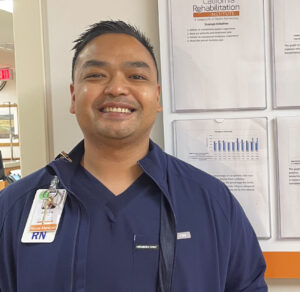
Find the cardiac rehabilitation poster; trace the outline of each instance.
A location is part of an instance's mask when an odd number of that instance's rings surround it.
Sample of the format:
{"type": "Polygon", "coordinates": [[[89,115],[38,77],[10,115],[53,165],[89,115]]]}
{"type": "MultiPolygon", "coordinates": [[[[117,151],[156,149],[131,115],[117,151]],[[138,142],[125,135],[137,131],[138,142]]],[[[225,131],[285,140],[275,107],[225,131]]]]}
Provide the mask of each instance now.
{"type": "Polygon", "coordinates": [[[277,131],[278,163],[279,193],[280,225],[280,233],[282,238],[299,238],[300,236],[300,174],[300,135],[299,137],[300,129],[300,117],[282,117],[277,119],[277,131]]]}
{"type": "Polygon", "coordinates": [[[173,111],[221,110],[232,109],[266,108],[265,85],[265,58],[264,35],[264,0],[169,0],[169,5],[171,43],[172,103],[173,111]]]}
{"type": "Polygon", "coordinates": [[[300,9],[300,0],[273,0],[273,23],[274,49],[275,89],[275,97],[276,95],[275,103],[276,107],[300,107],[300,81],[299,83],[300,75],[300,19],[299,15],[300,9]]]}
{"type": "Polygon", "coordinates": [[[223,181],[228,187],[241,204],[247,215],[259,238],[270,238],[270,217],[269,194],[268,156],[267,143],[267,122],[266,118],[253,118],[253,119],[183,120],[174,121],[174,135],[175,155],[179,158],[212,175],[223,181]]]}

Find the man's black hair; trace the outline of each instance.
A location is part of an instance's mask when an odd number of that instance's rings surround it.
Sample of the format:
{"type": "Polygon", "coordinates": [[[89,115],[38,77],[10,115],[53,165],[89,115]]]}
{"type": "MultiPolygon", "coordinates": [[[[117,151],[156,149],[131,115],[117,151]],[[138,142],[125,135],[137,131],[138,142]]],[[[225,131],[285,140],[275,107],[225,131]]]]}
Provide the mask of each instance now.
{"type": "Polygon", "coordinates": [[[119,20],[117,21],[101,21],[97,23],[93,24],[74,41],[75,45],[72,49],[75,51],[72,62],[72,81],[74,81],[74,73],[78,56],[79,54],[87,44],[95,38],[101,35],[114,33],[115,34],[126,34],[131,36],[138,40],[148,51],[152,57],[154,61],[157,73],[157,80],[158,78],[158,69],[156,59],[154,54],[153,47],[150,43],[150,40],[136,27],[124,22],[124,21],[119,20]]]}

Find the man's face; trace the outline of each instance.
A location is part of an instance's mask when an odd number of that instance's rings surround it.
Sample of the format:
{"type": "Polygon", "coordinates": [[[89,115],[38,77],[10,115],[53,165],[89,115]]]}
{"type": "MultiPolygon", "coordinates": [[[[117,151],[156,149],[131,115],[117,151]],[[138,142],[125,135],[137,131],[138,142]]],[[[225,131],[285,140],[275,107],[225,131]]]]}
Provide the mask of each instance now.
{"type": "Polygon", "coordinates": [[[75,70],[74,82],[71,87],[72,102],[70,112],[76,115],[79,124],[83,132],[85,138],[96,141],[100,141],[104,139],[126,139],[129,141],[136,141],[139,139],[148,139],[153,124],[157,113],[161,111],[160,100],[160,87],[157,81],[157,76],[154,62],[150,54],[144,46],[133,37],[125,34],[104,34],[92,40],[86,46],[79,54],[75,70]]]}

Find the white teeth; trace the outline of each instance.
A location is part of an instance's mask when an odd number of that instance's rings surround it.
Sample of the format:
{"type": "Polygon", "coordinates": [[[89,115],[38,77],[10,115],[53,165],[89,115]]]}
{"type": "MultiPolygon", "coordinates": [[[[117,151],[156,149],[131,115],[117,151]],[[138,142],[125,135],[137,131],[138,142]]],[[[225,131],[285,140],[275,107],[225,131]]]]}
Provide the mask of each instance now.
{"type": "Polygon", "coordinates": [[[131,111],[129,109],[125,108],[109,107],[107,107],[103,109],[103,112],[107,112],[105,113],[110,112],[125,113],[131,113],[131,111]]]}

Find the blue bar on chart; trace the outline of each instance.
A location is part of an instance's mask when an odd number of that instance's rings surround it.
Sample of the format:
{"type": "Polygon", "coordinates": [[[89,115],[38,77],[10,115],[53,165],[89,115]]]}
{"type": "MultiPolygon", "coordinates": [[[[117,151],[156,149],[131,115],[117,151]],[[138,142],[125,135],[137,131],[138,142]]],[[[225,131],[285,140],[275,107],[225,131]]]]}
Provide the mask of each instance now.
{"type": "Polygon", "coordinates": [[[234,139],[230,141],[222,140],[214,140],[213,143],[213,151],[216,152],[236,152],[234,153],[241,152],[258,152],[259,150],[259,139],[257,138],[252,138],[248,140],[241,139],[237,138],[234,138],[234,139]]]}

